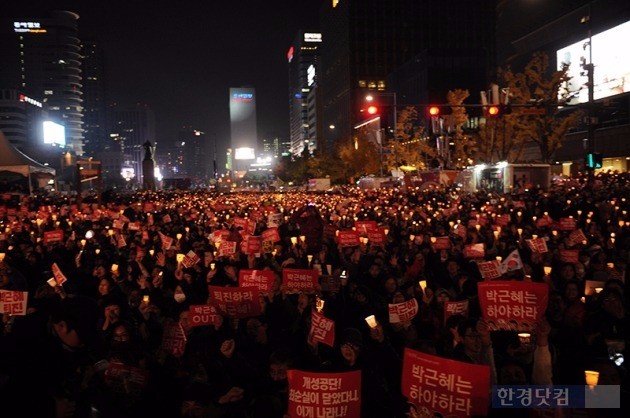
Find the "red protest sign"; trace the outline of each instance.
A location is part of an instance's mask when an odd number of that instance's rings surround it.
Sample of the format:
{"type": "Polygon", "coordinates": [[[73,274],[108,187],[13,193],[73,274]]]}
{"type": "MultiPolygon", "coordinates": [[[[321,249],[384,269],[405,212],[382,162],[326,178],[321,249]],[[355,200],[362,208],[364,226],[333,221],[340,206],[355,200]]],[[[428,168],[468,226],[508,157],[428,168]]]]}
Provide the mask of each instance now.
{"type": "Polygon", "coordinates": [[[131,231],[136,231],[140,230],[141,225],[140,222],[130,222],[128,225],[128,230],[131,231]]]}
{"type": "Polygon", "coordinates": [[[62,273],[60,269],[56,263],[52,263],[52,269],[53,275],[55,279],[56,284],[60,286],[67,281],[67,280],[66,276],[62,273]]]}
{"type": "Polygon", "coordinates": [[[360,235],[357,231],[349,230],[340,230],[337,236],[337,240],[339,247],[351,247],[360,245],[360,235]]]}
{"type": "Polygon", "coordinates": [[[239,287],[254,287],[258,288],[261,293],[266,293],[271,291],[275,280],[274,272],[270,270],[239,270],[239,287]]]}
{"type": "Polygon", "coordinates": [[[148,379],[148,371],[141,368],[132,366],[116,361],[110,361],[104,375],[104,383],[112,392],[120,394],[135,396],[139,396],[146,386],[148,379]]]}
{"type": "Polygon", "coordinates": [[[112,228],[117,229],[121,229],[121,231],[124,227],[124,222],[121,220],[114,220],[112,224],[112,228]]]}
{"type": "Polygon", "coordinates": [[[261,253],[262,243],[261,236],[250,236],[245,237],[244,244],[244,254],[257,254],[261,253]]]}
{"type": "Polygon", "coordinates": [[[480,261],[476,263],[478,267],[481,275],[484,280],[491,280],[499,278],[502,276],[500,264],[497,260],[492,260],[490,261],[480,261]]]}
{"type": "Polygon", "coordinates": [[[291,418],[306,417],[333,417],[360,418],[361,402],[361,371],[356,371],[341,373],[313,373],[296,370],[290,370],[287,372],[289,387],[288,414],[291,418]]]}
{"type": "Polygon", "coordinates": [[[537,238],[535,239],[530,239],[526,240],[526,242],[529,247],[532,251],[540,254],[548,252],[548,248],[546,242],[543,238],[537,238]]]}
{"type": "Polygon", "coordinates": [[[509,281],[478,282],[479,301],[484,318],[491,330],[501,330],[530,331],[541,318],[547,308],[548,298],[548,285],[544,283],[509,281]]]}
{"type": "Polygon", "coordinates": [[[584,241],[588,241],[585,235],[581,229],[577,229],[577,230],[572,231],[569,235],[567,242],[567,246],[571,247],[575,245],[580,244],[584,241]]]}
{"type": "Polygon", "coordinates": [[[184,353],[186,345],[186,336],[179,322],[171,321],[167,321],[164,326],[162,342],[161,346],[164,351],[176,357],[181,357],[184,353]]]}
{"type": "Polygon", "coordinates": [[[281,239],[277,227],[272,227],[274,228],[269,228],[264,231],[261,233],[262,241],[264,241],[279,242],[281,239]]]}
{"type": "Polygon", "coordinates": [[[261,315],[261,308],[259,298],[259,292],[258,288],[252,287],[247,288],[239,287],[231,287],[209,286],[210,299],[213,305],[223,314],[231,318],[244,318],[261,315]]]}
{"type": "Polygon", "coordinates": [[[573,231],[576,227],[576,219],[572,218],[562,218],[559,220],[559,224],[558,229],[564,231],[573,231]]]}
{"type": "Polygon", "coordinates": [[[189,309],[189,322],[190,326],[204,326],[208,325],[221,326],[221,319],[219,314],[213,305],[191,305],[189,309]]]}
{"type": "Polygon", "coordinates": [[[172,220],[169,214],[162,216],[162,222],[164,223],[168,223],[172,222],[172,220]]]}
{"type": "Polygon", "coordinates": [[[361,234],[365,235],[369,232],[376,231],[378,230],[378,225],[376,221],[355,221],[354,227],[355,225],[356,231],[361,234]]]}
{"type": "Polygon", "coordinates": [[[418,304],[415,298],[402,303],[388,305],[389,315],[389,319],[390,323],[398,323],[410,321],[412,319],[417,315],[419,309],[418,304]]]}
{"type": "Polygon", "coordinates": [[[510,221],[510,217],[506,215],[498,215],[500,216],[496,216],[495,221],[496,225],[498,225],[504,227],[508,225],[510,221]]]}
{"type": "Polygon", "coordinates": [[[477,243],[479,244],[474,244],[466,245],[465,244],[463,253],[465,258],[481,258],[485,257],[485,247],[483,243],[477,243]]]}
{"type": "Polygon", "coordinates": [[[466,227],[460,224],[455,226],[455,233],[460,237],[465,240],[467,235],[466,227]]]}
{"type": "Polygon", "coordinates": [[[236,252],[237,243],[234,241],[223,241],[218,249],[218,256],[221,257],[229,257],[235,254],[236,252]]]}
{"type": "Polygon", "coordinates": [[[54,242],[58,242],[63,241],[63,230],[55,230],[51,231],[48,231],[44,232],[44,236],[43,241],[44,245],[47,245],[49,243],[54,242]]]}
{"type": "Polygon", "coordinates": [[[444,236],[440,237],[435,237],[435,241],[432,245],[433,249],[438,250],[447,250],[451,248],[451,244],[450,240],[448,236],[444,236]]]}
{"type": "Polygon", "coordinates": [[[329,346],[332,347],[334,346],[335,333],[335,324],[333,320],[327,318],[323,315],[316,311],[312,312],[311,328],[310,332],[312,340],[315,342],[320,342],[329,346]]]}
{"type": "Polygon", "coordinates": [[[444,306],[444,323],[445,325],[449,317],[459,314],[463,315],[467,317],[469,310],[469,300],[467,299],[462,301],[445,301],[444,306]]]}
{"type": "Polygon", "coordinates": [[[229,230],[217,230],[212,232],[211,238],[214,243],[222,242],[228,239],[230,232],[229,230]]]}
{"type": "Polygon", "coordinates": [[[377,230],[367,232],[367,237],[369,241],[372,245],[384,245],[386,242],[386,236],[384,232],[384,230],[377,229],[377,230]]]}
{"type": "Polygon", "coordinates": [[[200,258],[194,251],[190,250],[184,257],[181,263],[184,268],[190,268],[192,267],[200,261],[200,258]]]}
{"type": "Polygon", "coordinates": [[[424,411],[423,416],[437,416],[437,412],[442,416],[457,417],[486,416],[489,403],[490,370],[488,366],[465,363],[438,357],[405,348],[402,375],[402,391],[409,401],[414,403],[419,411],[424,411]]]}
{"type": "Polygon", "coordinates": [[[160,232],[158,232],[158,234],[161,240],[163,250],[167,250],[172,246],[173,238],[167,236],[160,232]]]}
{"type": "Polygon", "coordinates": [[[26,315],[27,304],[28,296],[28,292],[17,291],[7,290],[0,290],[0,314],[19,315],[26,315]]]}
{"type": "Polygon", "coordinates": [[[283,278],[283,285],[287,293],[288,292],[313,292],[318,284],[319,271],[313,269],[290,269],[286,268],[282,270],[283,278]]]}
{"type": "Polygon", "coordinates": [[[579,261],[579,252],[578,250],[566,249],[560,249],[559,252],[559,258],[561,262],[570,263],[578,263],[579,261]]]}

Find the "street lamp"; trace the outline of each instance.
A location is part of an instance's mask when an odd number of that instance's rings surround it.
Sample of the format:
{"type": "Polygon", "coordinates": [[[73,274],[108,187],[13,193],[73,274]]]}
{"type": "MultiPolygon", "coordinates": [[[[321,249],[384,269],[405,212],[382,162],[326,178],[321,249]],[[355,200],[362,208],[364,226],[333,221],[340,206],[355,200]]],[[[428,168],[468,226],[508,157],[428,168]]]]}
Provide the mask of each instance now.
{"type": "Polygon", "coordinates": [[[366,101],[370,102],[374,100],[374,95],[389,97],[393,97],[393,106],[394,112],[393,122],[394,128],[393,132],[394,138],[394,154],[396,170],[398,167],[398,150],[397,127],[397,92],[386,93],[388,92],[380,92],[378,93],[372,93],[368,94],[365,98],[366,101]]]}

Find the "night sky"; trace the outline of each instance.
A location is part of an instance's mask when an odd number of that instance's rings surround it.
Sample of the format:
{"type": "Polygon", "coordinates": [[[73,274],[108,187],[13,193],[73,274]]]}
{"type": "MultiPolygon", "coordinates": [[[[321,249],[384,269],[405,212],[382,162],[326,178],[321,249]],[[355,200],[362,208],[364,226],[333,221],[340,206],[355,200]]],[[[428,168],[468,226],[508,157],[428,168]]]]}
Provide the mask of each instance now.
{"type": "Polygon", "coordinates": [[[158,144],[173,139],[181,126],[191,126],[207,133],[210,140],[217,139],[217,153],[228,147],[229,135],[228,87],[252,86],[256,88],[259,138],[273,135],[288,136],[288,73],[286,53],[299,29],[311,30],[318,29],[318,13],[323,0],[213,0],[141,1],[133,0],[71,1],[9,0],[0,7],[5,17],[34,18],[51,9],[70,10],[80,14],[79,29],[81,37],[95,37],[104,49],[107,65],[108,101],[122,104],[147,103],[156,114],[158,144]]]}

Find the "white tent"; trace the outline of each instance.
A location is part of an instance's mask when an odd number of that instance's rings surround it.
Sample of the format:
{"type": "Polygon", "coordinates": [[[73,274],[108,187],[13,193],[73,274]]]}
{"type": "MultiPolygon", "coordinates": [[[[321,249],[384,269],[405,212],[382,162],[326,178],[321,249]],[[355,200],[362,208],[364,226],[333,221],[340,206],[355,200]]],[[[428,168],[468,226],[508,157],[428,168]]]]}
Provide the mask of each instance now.
{"type": "Polygon", "coordinates": [[[32,178],[43,178],[49,179],[54,177],[56,173],[54,169],[44,165],[32,159],[20,151],[12,145],[0,130],[0,171],[6,171],[20,174],[28,178],[29,190],[32,194],[32,178]]]}

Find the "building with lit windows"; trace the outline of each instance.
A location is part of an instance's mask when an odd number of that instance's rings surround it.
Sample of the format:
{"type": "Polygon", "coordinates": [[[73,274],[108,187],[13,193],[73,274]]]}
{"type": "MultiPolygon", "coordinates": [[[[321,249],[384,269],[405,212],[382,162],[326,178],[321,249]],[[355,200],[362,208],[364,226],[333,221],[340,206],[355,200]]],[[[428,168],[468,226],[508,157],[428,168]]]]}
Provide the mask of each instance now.
{"type": "MultiPolygon", "coordinates": [[[[324,1],[320,16],[320,28],[325,41],[321,54],[321,73],[319,78],[321,89],[324,137],[328,147],[337,142],[350,140],[354,124],[363,118],[360,111],[368,92],[393,94],[395,90],[387,82],[388,76],[404,63],[408,63],[421,52],[431,48],[436,49],[458,48],[465,49],[476,48],[485,49],[486,58],[490,64],[493,57],[494,1],[443,0],[436,2],[423,2],[415,0],[376,0],[370,1],[352,0],[324,1]]],[[[394,103],[390,96],[384,103],[391,113],[394,103]]],[[[452,80],[454,89],[458,87],[457,80],[452,80]]],[[[398,100],[396,104],[400,105],[404,101],[398,100]]]]}
{"type": "Polygon", "coordinates": [[[143,144],[148,141],[152,144],[154,148],[157,148],[155,137],[156,128],[155,123],[155,117],[153,111],[146,105],[138,104],[134,106],[112,106],[110,113],[111,117],[110,137],[114,138],[121,150],[123,163],[120,171],[125,179],[135,184],[141,185],[143,176],[142,167],[145,151],[143,144]]]}
{"type": "Polygon", "coordinates": [[[106,109],[107,97],[106,99],[105,66],[104,53],[97,42],[93,40],[86,40],[82,42],[83,66],[83,103],[84,153],[88,156],[96,158],[99,153],[109,151],[113,145],[107,133],[106,109]]]}
{"type": "Polygon", "coordinates": [[[315,111],[309,112],[309,103],[313,111],[315,107],[315,93],[317,89],[317,82],[319,71],[319,55],[322,43],[322,33],[299,31],[287,54],[289,73],[289,114],[290,126],[291,154],[300,155],[306,147],[311,154],[317,147],[318,139],[317,124],[315,111]]]}
{"type": "Polygon", "coordinates": [[[53,11],[42,17],[22,17],[4,18],[0,20],[0,56],[2,56],[2,71],[0,71],[0,88],[16,89],[22,94],[44,104],[51,119],[65,127],[65,146],[77,155],[82,155],[83,151],[82,56],[77,24],[79,15],[68,11],[53,11]]]}

